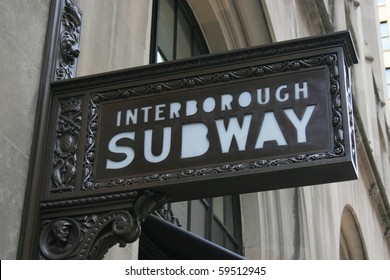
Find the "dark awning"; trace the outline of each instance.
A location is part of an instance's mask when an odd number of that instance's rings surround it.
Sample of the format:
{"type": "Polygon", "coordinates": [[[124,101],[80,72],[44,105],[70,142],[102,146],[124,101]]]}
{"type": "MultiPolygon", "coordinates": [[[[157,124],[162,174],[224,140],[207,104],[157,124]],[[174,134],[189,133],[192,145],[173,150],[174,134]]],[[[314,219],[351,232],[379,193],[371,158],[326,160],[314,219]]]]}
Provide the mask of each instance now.
{"type": "Polygon", "coordinates": [[[140,259],[183,259],[206,260],[243,260],[245,258],[218,245],[170,223],[154,215],[150,215],[142,225],[142,233],[140,239],[140,259]]]}

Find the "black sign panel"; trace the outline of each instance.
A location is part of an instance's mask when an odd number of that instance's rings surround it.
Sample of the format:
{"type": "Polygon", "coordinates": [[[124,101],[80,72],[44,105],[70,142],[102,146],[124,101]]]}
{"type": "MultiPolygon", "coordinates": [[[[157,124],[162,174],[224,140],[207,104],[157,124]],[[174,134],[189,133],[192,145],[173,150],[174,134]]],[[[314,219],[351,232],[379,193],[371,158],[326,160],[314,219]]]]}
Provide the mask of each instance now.
{"type": "Polygon", "coordinates": [[[55,140],[49,148],[48,190],[44,196],[45,200],[122,193],[139,190],[151,190],[169,195],[172,201],[300,186],[356,179],[356,160],[349,66],[357,61],[348,31],[323,36],[307,38],[261,47],[142,67],[88,77],[53,83],[53,132],[50,137],[55,140]]]}
{"type": "Polygon", "coordinates": [[[122,178],[185,168],[219,165],[226,163],[312,153],[321,153],[330,150],[333,144],[330,137],[332,133],[331,121],[332,115],[330,103],[329,85],[322,81],[329,81],[329,74],[326,68],[322,67],[311,71],[305,71],[266,78],[253,78],[248,80],[192,89],[188,91],[179,90],[165,95],[154,95],[147,98],[139,98],[125,101],[107,102],[101,106],[96,158],[96,180],[103,180],[113,178],[122,178]]]}

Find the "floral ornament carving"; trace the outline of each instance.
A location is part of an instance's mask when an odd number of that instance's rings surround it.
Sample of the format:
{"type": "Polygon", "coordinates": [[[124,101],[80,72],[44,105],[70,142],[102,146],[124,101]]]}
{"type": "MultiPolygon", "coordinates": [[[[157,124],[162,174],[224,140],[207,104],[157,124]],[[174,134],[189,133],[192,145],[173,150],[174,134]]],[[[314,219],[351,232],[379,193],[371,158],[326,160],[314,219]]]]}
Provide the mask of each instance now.
{"type": "Polygon", "coordinates": [[[80,42],[81,13],[75,4],[70,0],[65,1],[64,11],[62,16],[60,34],[60,50],[61,56],[59,60],[58,65],[56,69],[56,79],[61,80],[75,77],[77,60],[80,53],[79,40],[80,42]]]}
{"type": "MultiPolygon", "coordinates": [[[[82,98],[72,97],[68,99],[63,99],[59,101],[58,110],[58,115],[56,131],[56,136],[49,188],[49,193],[69,191],[74,190],[74,179],[75,179],[78,144],[80,136],[81,120],[81,110],[82,98]]],[[[56,67],[55,79],[62,80],[75,77],[77,60],[80,52],[79,45],[81,21],[82,14],[76,5],[70,0],[65,0],[61,19],[61,24],[59,30],[59,50],[60,56],[57,60],[56,67]]]]}
{"type": "Polygon", "coordinates": [[[50,188],[51,193],[68,191],[72,191],[74,189],[78,146],[80,136],[81,120],[81,110],[82,98],[71,98],[60,101],[59,108],[59,115],[57,123],[56,135],[56,139],[52,166],[50,188]]]}

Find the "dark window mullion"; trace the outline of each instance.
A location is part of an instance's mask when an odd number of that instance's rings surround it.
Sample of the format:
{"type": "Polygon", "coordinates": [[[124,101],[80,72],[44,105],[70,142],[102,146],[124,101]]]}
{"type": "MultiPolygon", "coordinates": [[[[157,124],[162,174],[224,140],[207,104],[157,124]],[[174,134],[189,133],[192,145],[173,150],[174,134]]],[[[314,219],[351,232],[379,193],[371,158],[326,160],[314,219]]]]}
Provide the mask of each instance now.
{"type": "Polygon", "coordinates": [[[191,219],[192,221],[191,217],[192,205],[191,207],[192,201],[188,201],[188,207],[187,222],[187,230],[190,231],[191,231],[191,219]]]}
{"type": "Polygon", "coordinates": [[[177,56],[177,38],[178,20],[178,1],[176,0],[174,0],[174,34],[173,51],[173,60],[176,60],[177,56]]]}
{"type": "Polygon", "coordinates": [[[207,201],[208,206],[207,211],[205,222],[206,224],[206,233],[205,235],[207,240],[212,240],[212,226],[214,217],[213,212],[213,202],[212,198],[208,198],[207,201]]]}
{"type": "MultiPolygon", "coordinates": [[[[226,221],[230,218],[230,214],[227,208],[228,205],[230,206],[229,202],[228,204],[227,202],[228,199],[233,199],[229,196],[224,196],[223,201],[224,201],[223,203],[224,207],[223,205],[224,218],[223,225],[225,227],[223,239],[224,245],[225,248],[227,243],[227,241],[226,240],[229,233],[228,229],[226,229],[225,225],[226,225],[228,221],[226,221]]],[[[233,218],[234,220],[234,217],[233,218]]]]}
{"type": "Polygon", "coordinates": [[[192,25],[191,30],[191,56],[195,56],[195,41],[196,43],[195,36],[194,28],[192,25]]]}
{"type": "Polygon", "coordinates": [[[240,196],[238,195],[233,195],[232,198],[232,205],[233,209],[236,209],[236,211],[233,211],[233,238],[239,249],[239,252],[242,253],[242,243],[243,245],[242,238],[242,231],[241,227],[242,223],[241,219],[240,196]]]}
{"type": "Polygon", "coordinates": [[[151,37],[150,48],[149,63],[153,64],[157,62],[158,42],[158,31],[159,13],[160,5],[159,0],[153,0],[152,13],[151,37]]]}
{"type": "Polygon", "coordinates": [[[241,246],[239,240],[232,234],[234,233],[229,232],[229,231],[222,222],[217,216],[214,216],[214,220],[215,219],[217,224],[223,229],[224,234],[223,238],[224,242],[224,246],[226,246],[227,242],[227,238],[228,239],[238,248],[241,249],[241,246]]]}

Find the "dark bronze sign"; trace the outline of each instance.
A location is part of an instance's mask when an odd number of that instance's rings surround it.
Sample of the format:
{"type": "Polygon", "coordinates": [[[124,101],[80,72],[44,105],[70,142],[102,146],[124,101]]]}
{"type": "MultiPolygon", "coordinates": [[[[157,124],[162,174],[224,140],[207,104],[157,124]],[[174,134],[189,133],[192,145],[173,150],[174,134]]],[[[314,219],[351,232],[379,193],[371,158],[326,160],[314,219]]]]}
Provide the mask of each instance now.
{"type": "Polygon", "coordinates": [[[101,105],[99,130],[97,134],[95,177],[96,181],[118,178],[138,177],[143,175],[174,170],[191,169],[207,166],[217,166],[232,162],[255,161],[259,159],[265,159],[303,154],[322,153],[332,149],[331,103],[329,92],[329,71],[324,66],[308,71],[304,71],[263,78],[256,77],[224,84],[176,91],[170,93],[153,95],[147,98],[136,98],[124,101],[107,102],[101,105]]]}
{"type": "Polygon", "coordinates": [[[82,199],[115,200],[115,196],[138,190],[148,190],[168,195],[172,201],[284,188],[355,179],[357,174],[349,66],[358,61],[348,31],[325,36],[308,38],[261,47],[142,67],[53,83],[52,130],[50,137],[52,144],[48,146],[47,190],[43,197],[45,208],[62,200],[82,199]]]}

